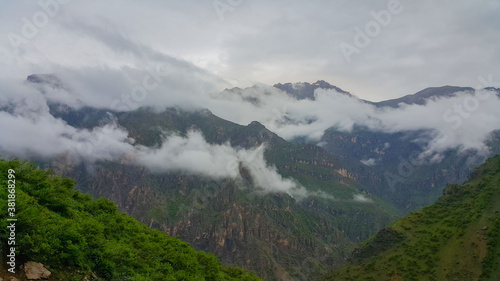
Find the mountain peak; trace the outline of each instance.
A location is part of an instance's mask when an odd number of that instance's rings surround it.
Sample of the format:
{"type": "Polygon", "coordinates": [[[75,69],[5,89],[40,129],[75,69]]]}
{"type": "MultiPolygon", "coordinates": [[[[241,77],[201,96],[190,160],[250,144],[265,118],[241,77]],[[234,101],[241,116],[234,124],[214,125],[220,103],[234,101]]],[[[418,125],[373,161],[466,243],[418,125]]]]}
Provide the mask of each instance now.
{"type": "Polygon", "coordinates": [[[251,121],[253,122],[249,123],[248,127],[254,127],[262,129],[267,128],[264,125],[257,121],[251,121]]]}
{"type": "Polygon", "coordinates": [[[27,77],[26,81],[31,83],[43,85],[43,84],[52,86],[56,88],[64,88],[64,85],[62,81],[54,74],[32,74],[27,77]]]}
{"type": "Polygon", "coordinates": [[[311,84],[307,82],[289,83],[278,83],[272,86],[285,92],[299,100],[308,99],[315,100],[314,93],[316,89],[332,89],[340,93],[345,94],[351,96],[351,94],[323,80],[319,80],[311,84]]]}

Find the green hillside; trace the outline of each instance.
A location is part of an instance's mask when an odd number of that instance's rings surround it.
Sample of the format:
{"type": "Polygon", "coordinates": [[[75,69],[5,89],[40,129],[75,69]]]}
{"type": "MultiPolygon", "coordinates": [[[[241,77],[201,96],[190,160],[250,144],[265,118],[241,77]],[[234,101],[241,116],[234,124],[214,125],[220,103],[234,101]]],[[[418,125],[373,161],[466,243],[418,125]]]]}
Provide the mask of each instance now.
{"type": "Polygon", "coordinates": [[[223,266],[214,255],[195,251],[189,244],[167,235],[157,230],[150,229],[123,213],[119,212],[113,202],[103,198],[94,201],[90,196],[74,190],[74,183],[72,179],[51,176],[51,171],[42,170],[27,162],[0,160],[0,205],[2,206],[0,216],[0,239],[2,243],[2,255],[0,259],[5,267],[5,258],[10,247],[6,242],[10,234],[7,228],[8,175],[12,174],[16,190],[15,219],[16,217],[16,263],[18,267],[28,261],[40,262],[51,268],[55,280],[78,280],[95,274],[102,280],[259,280],[256,276],[237,268],[223,266]],[[9,169],[13,169],[16,173],[8,173],[9,169]]]}
{"type": "Polygon", "coordinates": [[[488,160],[485,164],[476,169],[465,185],[450,185],[445,189],[441,198],[434,204],[397,221],[370,239],[355,251],[350,262],[339,269],[325,280],[437,280],[500,280],[500,203],[500,155],[488,160]]]}

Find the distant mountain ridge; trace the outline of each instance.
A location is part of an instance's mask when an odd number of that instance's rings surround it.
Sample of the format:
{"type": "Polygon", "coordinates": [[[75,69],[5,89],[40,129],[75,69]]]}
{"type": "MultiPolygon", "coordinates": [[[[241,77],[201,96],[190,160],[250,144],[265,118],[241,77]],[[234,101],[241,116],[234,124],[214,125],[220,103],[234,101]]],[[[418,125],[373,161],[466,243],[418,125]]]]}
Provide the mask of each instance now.
{"type": "MultiPolygon", "coordinates": [[[[421,105],[425,104],[430,99],[452,97],[461,92],[473,92],[476,90],[471,87],[464,87],[445,85],[447,86],[433,87],[426,88],[414,94],[410,94],[399,98],[385,100],[378,102],[374,102],[367,100],[359,99],[367,103],[372,104],[378,107],[388,107],[397,108],[401,103],[410,105],[414,104],[421,105]]],[[[307,82],[291,83],[278,83],[272,86],[283,91],[295,98],[299,100],[307,99],[314,100],[314,91],[318,89],[324,89],[328,90],[331,89],[343,94],[353,97],[355,96],[346,91],[323,80],[319,80],[311,84],[307,82]]],[[[485,90],[496,91],[500,96],[500,89],[492,87],[486,87],[485,90]]]]}
{"type": "MultiPolygon", "coordinates": [[[[359,99],[365,102],[372,104],[378,107],[390,107],[397,108],[402,103],[411,105],[414,104],[423,105],[428,100],[432,98],[448,97],[452,97],[459,92],[472,92],[476,90],[471,87],[464,87],[445,85],[447,86],[433,87],[426,88],[414,94],[405,95],[403,97],[375,102],[359,99]]],[[[307,99],[311,100],[315,100],[314,92],[318,89],[333,90],[337,92],[352,97],[356,97],[349,92],[342,89],[323,80],[319,80],[313,83],[303,82],[290,83],[292,82],[274,84],[273,87],[282,91],[299,100],[307,99]]],[[[49,85],[55,88],[66,88],[63,82],[54,74],[30,74],[26,80],[28,83],[49,85]]],[[[500,95],[500,89],[492,87],[485,87],[486,90],[495,91],[500,95]]],[[[234,88],[224,90],[230,92],[240,90],[240,88],[236,87],[234,88]]],[[[247,101],[258,104],[258,100],[247,100],[247,101]]]]}
{"type": "Polygon", "coordinates": [[[291,83],[283,83],[285,84],[278,83],[272,86],[277,88],[289,94],[299,100],[306,99],[314,100],[315,98],[314,93],[316,89],[331,89],[343,94],[350,96],[353,96],[348,92],[343,90],[336,86],[332,85],[327,82],[323,80],[319,80],[316,82],[311,84],[307,82],[291,83]]]}
{"type": "Polygon", "coordinates": [[[414,104],[422,105],[426,103],[426,101],[432,98],[445,97],[450,97],[455,96],[456,93],[461,92],[473,92],[475,88],[468,87],[446,86],[440,87],[433,87],[427,88],[416,93],[399,98],[372,103],[379,107],[387,106],[396,108],[400,103],[409,104],[409,105],[414,104]]]}

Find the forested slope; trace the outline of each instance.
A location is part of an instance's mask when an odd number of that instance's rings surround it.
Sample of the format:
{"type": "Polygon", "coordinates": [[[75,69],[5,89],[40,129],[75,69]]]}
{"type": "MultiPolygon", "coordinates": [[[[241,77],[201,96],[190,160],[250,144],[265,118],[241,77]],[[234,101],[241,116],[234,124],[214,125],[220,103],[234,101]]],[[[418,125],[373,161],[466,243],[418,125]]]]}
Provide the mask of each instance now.
{"type": "MultiPolygon", "coordinates": [[[[50,171],[40,169],[28,162],[0,160],[0,205],[2,206],[0,216],[0,239],[2,243],[2,260],[7,256],[7,237],[11,234],[7,227],[8,174],[12,175],[10,184],[15,184],[15,203],[16,263],[17,267],[28,261],[40,262],[49,267],[53,274],[50,280],[81,280],[86,277],[95,276],[102,280],[260,280],[254,275],[237,268],[223,266],[214,255],[196,251],[187,243],[141,224],[132,218],[117,210],[115,204],[103,198],[95,200],[89,196],[74,190],[74,183],[72,179],[52,176],[50,171]]],[[[16,267],[16,276],[23,278],[16,267]]]]}

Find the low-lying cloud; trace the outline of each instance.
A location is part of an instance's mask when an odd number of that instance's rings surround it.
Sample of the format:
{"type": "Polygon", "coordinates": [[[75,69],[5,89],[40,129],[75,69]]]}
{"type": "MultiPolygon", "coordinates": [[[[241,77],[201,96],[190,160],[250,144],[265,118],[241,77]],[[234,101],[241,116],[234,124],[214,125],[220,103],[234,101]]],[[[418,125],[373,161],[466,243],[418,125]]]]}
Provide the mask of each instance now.
{"type": "Polygon", "coordinates": [[[300,200],[312,195],[321,195],[309,193],[306,189],[293,179],[284,178],[279,174],[274,166],[269,166],[264,157],[265,146],[261,145],[252,149],[239,149],[231,147],[229,143],[219,145],[207,143],[200,131],[189,131],[185,137],[177,135],[171,135],[165,139],[160,148],[152,148],[140,147],[135,156],[135,162],[146,167],[154,172],[165,172],[174,171],[185,172],[215,178],[231,178],[235,179],[240,178],[240,168],[246,169],[250,174],[254,186],[260,189],[260,193],[285,193],[296,199],[300,200]]]}
{"type": "Polygon", "coordinates": [[[89,130],[72,127],[62,120],[51,116],[47,102],[49,88],[35,90],[29,85],[25,84],[16,88],[3,87],[2,91],[10,93],[1,101],[6,110],[0,111],[0,130],[6,134],[0,139],[0,152],[6,156],[48,160],[67,155],[71,161],[83,161],[93,163],[97,161],[117,161],[146,167],[152,172],[178,172],[219,179],[224,178],[241,179],[240,168],[242,167],[249,172],[254,186],[262,193],[285,193],[298,200],[314,195],[332,199],[327,194],[311,193],[293,179],[284,178],[278,173],[276,168],[267,164],[264,157],[265,146],[263,145],[250,149],[233,148],[229,143],[221,144],[208,144],[201,132],[191,130],[184,136],[173,134],[167,135],[160,147],[148,147],[134,144],[135,142],[124,128],[119,127],[110,112],[109,123],[89,130]]]}
{"type": "Polygon", "coordinates": [[[375,166],[376,164],[376,159],[372,158],[364,160],[360,160],[361,163],[367,166],[375,166]]]}
{"type": "MultiPolygon", "coordinates": [[[[213,145],[206,143],[202,135],[192,132],[186,137],[170,136],[160,148],[139,148],[128,136],[128,132],[112,122],[92,130],[74,128],[51,115],[47,104],[57,102],[76,108],[86,105],[114,110],[113,103],[128,95],[142,77],[149,74],[154,80],[154,73],[131,68],[120,69],[104,68],[85,68],[81,69],[59,69],[64,72],[59,82],[63,85],[23,83],[12,81],[2,81],[0,101],[3,109],[0,113],[0,130],[10,133],[1,138],[0,147],[3,154],[25,157],[30,155],[45,158],[64,153],[89,161],[116,159],[133,154],[138,164],[146,166],[153,170],[162,169],[170,171],[180,170],[213,177],[235,177],[239,172],[235,163],[244,163],[253,174],[259,174],[254,183],[269,191],[295,193],[296,198],[308,192],[292,180],[284,179],[257,154],[251,162],[245,163],[244,154],[252,151],[236,150],[228,145],[213,145]],[[231,168],[226,167],[229,163],[233,163],[231,168]]],[[[143,100],[134,100],[132,106],[121,110],[133,110],[142,106],[153,106],[160,110],[173,106],[189,109],[209,108],[214,114],[240,124],[246,124],[256,120],[285,139],[292,140],[297,137],[304,137],[315,143],[320,143],[325,130],[332,128],[343,131],[350,131],[356,125],[363,126],[371,130],[389,133],[420,130],[427,131],[426,147],[420,156],[439,161],[441,153],[451,149],[462,151],[473,149],[486,156],[488,152],[485,143],[491,132],[500,128],[500,99],[495,92],[463,92],[451,97],[429,99],[425,105],[401,105],[397,108],[379,108],[360,99],[331,90],[317,89],[314,100],[298,100],[276,88],[262,85],[244,89],[236,88],[219,92],[215,91],[216,86],[204,88],[203,83],[193,86],[185,73],[173,86],[175,68],[168,74],[164,73],[156,88],[149,90],[143,100]]],[[[362,159],[362,163],[369,166],[377,164],[371,159],[362,159]]]]}
{"type": "Polygon", "coordinates": [[[353,200],[356,202],[363,203],[373,203],[373,200],[369,198],[362,194],[356,194],[353,196],[353,200]]]}
{"type": "MultiPolygon", "coordinates": [[[[315,100],[299,100],[293,99],[283,93],[269,94],[278,90],[262,86],[235,90],[236,93],[226,91],[227,100],[234,102],[236,110],[231,113],[214,110],[214,114],[221,114],[233,121],[244,123],[251,119],[258,121],[285,139],[292,140],[297,137],[305,137],[312,142],[321,143],[321,138],[326,130],[332,128],[341,131],[351,131],[355,125],[365,127],[369,130],[390,133],[410,131],[427,131],[427,136],[425,152],[421,155],[434,156],[450,149],[456,149],[460,152],[471,149],[477,150],[481,154],[487,154],[488,150],[485,143],[492,131],[500,129],[500,98],[495,91],[478,90],[474,92],[457,92],[454,96],[429,99],[425,105],[411,104],[401,104],[398,108],[384,107],[380,108],[354,97],[339,93],[334,90],[317,89],[315,93],[315,100]],[[237,111],[240,115],[234,116],[237,111]]],[[[374,164],[368,161],[367,165],[374,164]]]]}

